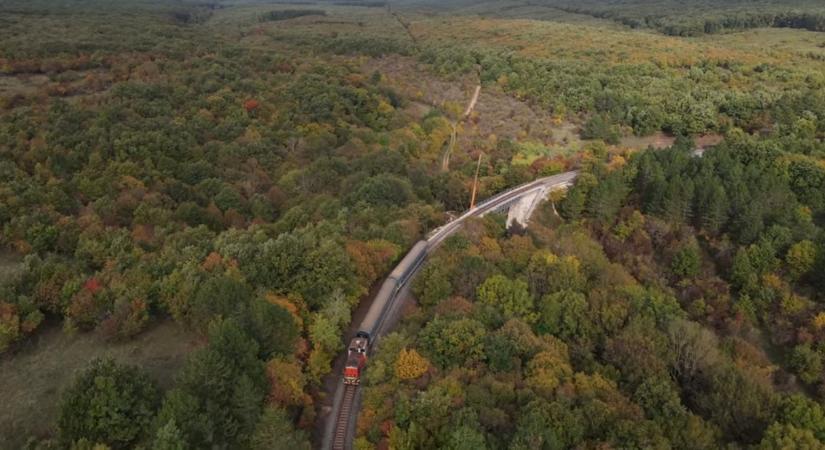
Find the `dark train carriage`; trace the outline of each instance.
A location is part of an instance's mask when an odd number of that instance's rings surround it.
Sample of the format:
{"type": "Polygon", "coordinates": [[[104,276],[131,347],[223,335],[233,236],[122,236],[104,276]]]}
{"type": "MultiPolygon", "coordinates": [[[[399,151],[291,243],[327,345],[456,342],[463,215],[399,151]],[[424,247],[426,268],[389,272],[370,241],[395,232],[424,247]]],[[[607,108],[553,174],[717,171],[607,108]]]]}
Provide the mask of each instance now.
{"type": "Polygon", "coordinates": [[[394,295],[396,283],[394,279],[387,279],[380,288],[360,326],[359,330],[372,338],[378,332],[377,328],[380,323],[380,320],[387,306],[394,295]]]}
{"type": "Polygon", "coordinates": [[[426,241],[418,241],[412,248],[388,277],[397,280],[397,284],[396,289],[400,289],[408,280],[426,256],[428,244],[426,241]]]}

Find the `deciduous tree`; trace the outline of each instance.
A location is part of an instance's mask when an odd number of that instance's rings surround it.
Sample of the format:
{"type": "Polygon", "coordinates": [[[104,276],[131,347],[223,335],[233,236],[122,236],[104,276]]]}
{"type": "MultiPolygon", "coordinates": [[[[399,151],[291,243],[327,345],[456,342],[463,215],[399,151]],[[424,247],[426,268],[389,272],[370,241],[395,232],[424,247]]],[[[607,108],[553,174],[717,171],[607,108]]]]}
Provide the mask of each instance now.
{"type": "Polygon", "coordinates": [[[409,380],[418,378],[425,374],[429,368],[429,362],[414,349],[402,349],[398,356],[395,365],[395,373],[398,378],[402,380],[409,380]]]}

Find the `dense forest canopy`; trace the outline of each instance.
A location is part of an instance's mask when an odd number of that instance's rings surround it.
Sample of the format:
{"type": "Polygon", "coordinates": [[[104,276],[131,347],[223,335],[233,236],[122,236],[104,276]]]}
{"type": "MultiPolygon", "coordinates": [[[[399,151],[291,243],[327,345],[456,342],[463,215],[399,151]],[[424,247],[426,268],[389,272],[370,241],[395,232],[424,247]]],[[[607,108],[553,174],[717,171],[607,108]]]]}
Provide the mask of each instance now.
{"type": "Polygon", "coordinates": [[[41,337],[58,328],[60,344],[92,334],[103,348],[115,348],[170,323],[195,341],[169,383],[160,383],[155,366],[108,358],[90,360],[78,373],[53,375],[54,405],[34,405],[26,396],[34,387],[0,376],[0,386],[18,393],[0,413],[0,448],[62,449],[307,448],[318,441],[316,423],[338,374],[330,372],[359,306],[412,243],[468,207],[476,171],[480,198],[540,177],[580,168],[579,181],[565,194],[555,193],[528,230],[506,230],[499,216],[472,223],[434,255],[413,283],[414,299],[397,333],[386,338],[368,364],[356,448],[374,448],[786,448],[790,442],[817,448],[825,441],[823,404],[825,222],[825,50],[821,6],[816,2],[579,1],[413,3],[216,1],[8,0],[0,4],[0,375],[18,370],[20,359],[42,351],[41,337]],[[475,110],[463,118],[464,107],[478,84],[482,91],[475,110]]]}
{"type": "Polygon", "coordinates": [[[815,193],[799,183],[799,165],[805,160],[779,150],[774,143],[729,135],[727,141],[699,157],[691,154],[692,142],[684,141],[667,150],[648,150],[621,164],[622,156],[594,146],[578,182],[558,205],[561,218],[549,207],[527,235],[509,234],[496,219],[478,222],[441,249],[414,284],[420,307],[411,310],[401,330],[387,338],[368,375],[369,388],[359,427],[361,448],[376,444],[399,448],[584,448],[603,445],[613,448],[821,448],[823,437],[823,344],[825,241],[822,226],[824,184],[820,167],[815,193]]]}

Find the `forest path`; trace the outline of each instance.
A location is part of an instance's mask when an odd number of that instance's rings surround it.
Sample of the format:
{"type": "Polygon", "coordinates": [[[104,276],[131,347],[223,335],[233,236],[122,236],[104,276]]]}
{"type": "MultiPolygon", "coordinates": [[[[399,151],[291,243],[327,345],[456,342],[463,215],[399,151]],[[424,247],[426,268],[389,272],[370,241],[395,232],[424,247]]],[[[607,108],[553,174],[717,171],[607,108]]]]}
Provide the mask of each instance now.
{"type": "Polygon", "coordinates": [[[458,126],[463,122],[468,119],[473,111],[478,100],[481,89],[481,84],[478,84],[475,89],[474,93],[463,114],[463,115],[452,124],[452,130],[449,142],[442,158],[441,169],[445,172],[449,171],[450,156],[451,155],[457,140],[458,126]]]}

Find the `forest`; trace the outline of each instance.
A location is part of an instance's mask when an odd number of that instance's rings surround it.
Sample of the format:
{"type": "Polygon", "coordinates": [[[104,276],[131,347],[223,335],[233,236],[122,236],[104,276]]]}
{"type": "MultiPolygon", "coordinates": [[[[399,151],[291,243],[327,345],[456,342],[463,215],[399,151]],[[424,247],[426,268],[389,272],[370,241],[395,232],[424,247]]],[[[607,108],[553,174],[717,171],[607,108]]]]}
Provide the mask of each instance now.
{"type": "Polygon", "coordinates": [[[668,35],[683,36],[692,36],[723,33],[753,28],[771,27],[804,29],[811,31],[825,31],[825,7],[819,2],[808,0],[794,0],[786,1],[760,0],[756,1],[746,0],[696,1],[681,2],[674,0],[654,0],[605,2],[598,0],[589,0],[573,2],[565,0],[544,0],[539,3],[571,12],[582,13],[608,19],[614,20],[632,28],[651,28],[668,35]]]}
{"type": "Polygon", "coordinates": [[[623,156],[606,152],[603,144],[590,149],[577,184],[558,202],[558,214],[548,208],[527,234],[508,233],[499,219],[479,221],[441,249],[414,284],[419,305],[409,310],[403,329],[389,336],[367,376],[371,387],[358,425],[360,449],[376,444],[397,448],[700,448],[822,448],[825,428],[822,330],[825,312],[821,274],[825,267],[825,245],[821,225],[825,172],[801,156],[785,153],[773,142],[759,143],[745,136],[731,136],[701,157],[690,154],[694,144],[685,139],[667,150],[646,150],[617,165],[623,156]]]}
{"type": "Polygon", "coordinates": [[[9,0],[0,4],[0,381],[0,389],[13,394],[0,409],[0,449],[317,449],[323,407],[340,375],[332,370],[360,308],[411,244],[468,207],[476,172],[480,199],[538,177],[578,169],[580,178],[566,194],[554,192],[526,229],[507,229],[498,215],[473,222],[432,256],[412,283],[413,298],[395,332],[384,338],[368,360],[355,449],[480,448],[823,448],[825,444],[825,232],[825,46],[821,6],[814,2],[678,2],[536,2],[308,2],[149,0],[9,0]],[[185,337],[187,350],[160,363],[152,346],[124,358],[122,349],[169,326],[185,337]],[[23,362],[47,357],[64,371],[26,370],[23,362]],[[476,84],[482,87],[477,109],[465,119],[461,114],[476,84]],[[67,345],[89,345],[81,362],[60,354],[67,345]]]}

